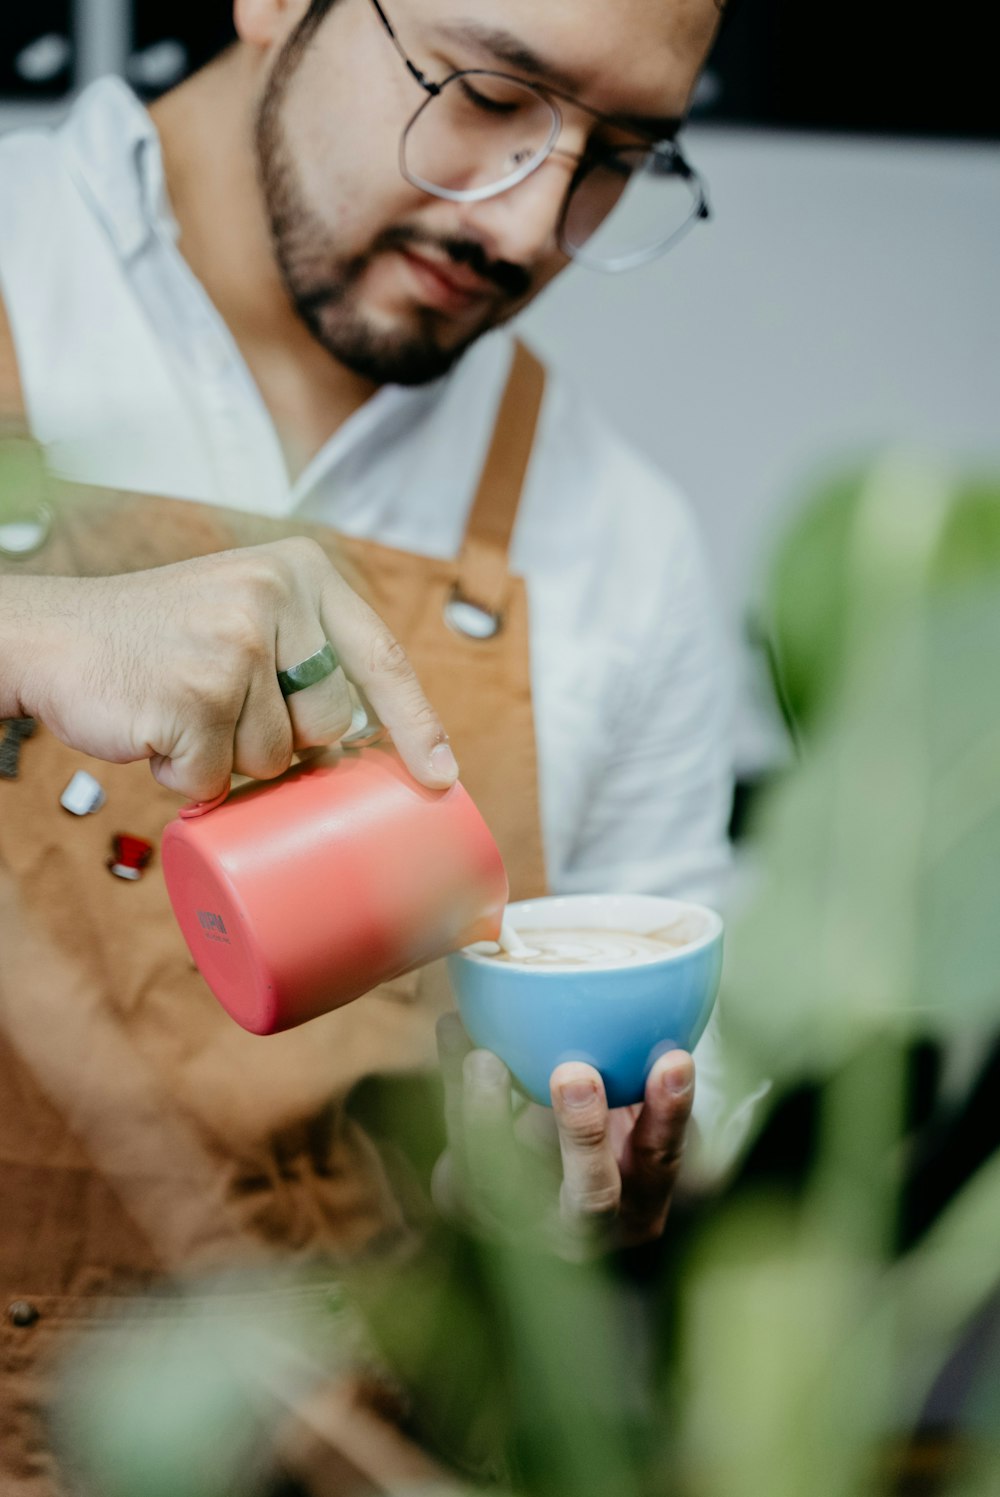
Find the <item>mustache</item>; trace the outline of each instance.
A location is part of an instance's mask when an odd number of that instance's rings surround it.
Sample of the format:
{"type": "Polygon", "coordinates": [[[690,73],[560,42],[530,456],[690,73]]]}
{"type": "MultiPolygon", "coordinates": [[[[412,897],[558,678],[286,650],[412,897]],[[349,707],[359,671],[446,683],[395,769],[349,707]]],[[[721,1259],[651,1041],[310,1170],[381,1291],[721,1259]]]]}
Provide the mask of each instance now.
{"type": "Polygon", "coordinates": [[[394,250],[424,246],[444,252],[455,264],[469,268],[478,276],[494,285],[509,298],[521,298],[531,290],[532,276],[526,268],[511,262],[490,259],[476,240],[435,236],[417,228],[400,226],[386,230],[379,236],[373,251],[394,250]]]}
{"type": "Polygon", "coordinates": [[[354,258],[345,266],[343,275],[335,282],[324,278],[309,290],[299,290],[295,298],[299,311],[306,317],[314,317],[330,306],[342,302],[352,286],[379,253],[423,246],[442,251],[455,263],[469,268],[480,277],[496,286],[508,299],[519,300],[527,296],[532,286],[532,275],[525,267],[507,261],[490,259],[476,240],[436,236],[415,227],[396,226],[383,231],[365,253],[354,258]]]}

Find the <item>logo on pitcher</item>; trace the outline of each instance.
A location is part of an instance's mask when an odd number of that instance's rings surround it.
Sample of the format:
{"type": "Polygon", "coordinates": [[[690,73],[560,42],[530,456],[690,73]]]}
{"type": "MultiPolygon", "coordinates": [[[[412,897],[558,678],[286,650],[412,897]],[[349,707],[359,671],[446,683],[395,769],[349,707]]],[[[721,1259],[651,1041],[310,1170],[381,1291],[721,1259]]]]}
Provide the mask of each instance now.
{"type": "Polygon", "coordinates": [[[224,942],[229,945],[229,939],[223,919],[218,913],[198,910],[197,914],[199,922],[205,934],[209,940],[224,942]]]}

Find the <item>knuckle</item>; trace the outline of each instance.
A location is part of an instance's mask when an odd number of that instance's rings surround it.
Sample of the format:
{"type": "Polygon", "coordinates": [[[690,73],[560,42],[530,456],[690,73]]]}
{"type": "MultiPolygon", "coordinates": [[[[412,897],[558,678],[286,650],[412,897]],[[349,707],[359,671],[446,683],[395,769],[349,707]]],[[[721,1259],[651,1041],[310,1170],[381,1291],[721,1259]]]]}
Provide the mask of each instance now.
{"type": "Polygon", "coordinates": [[[508,1074],[504,1063],[490,1051],[478,1049],[470,1051],[463,1063],[463,1080],[471,1090],[494,1090],[506,1084],[508,1074]]]}
{"type": "Polygon", "coordinates": [[[448,742],[441,727],[439,716],[431,704],[427,702],[423,695],[416,686],[409,704],[409,716],[412,727],[420,730],[425,729],[432,730],[440,736],[442,742],[448,742]]]}
{"type": "Polygon", "coordinates": [[[274,560],[288,586],[292,585],[295,578],[305,576],[318,577],[332,571],[331,563],[317,541],[305,536],[291,536],[274,544],[274,560]]]}
{"type": "Polygon", "coordinates": [[[275,548],[257,548],[239,554],[238,570],[234,581],[237,588],[251,603],[254,608],[271,607],[290,592],[294,584],[294,572],[289,560],[275,548]]]}
{"type": "Polygon", "coordinates": [[[563,1185],[562,1198],[564,1212],[571,1215],[582,1216],[592,1221],[614,1218],[618,1214],[621,1202],[620,1184],[601,1182],[579,1185],[575,1189],[567,1184],[563,1185]]]}
{"type": "Polygon", "coordinates": [[[216,646],[229,655],[228,670],[235,671],[246,665],[253,666],[269,662],[273,657],[273,646],[265,632],[260,614],[242,600],[232,604],[220,615],[214,632],[216,646]]]}
{"type": "Polygon", "coordinates": [[[353,720],[353,712],[349,702],[345,704],[340,704],[330,717],[327,730],[329,736],[328,741],[337,741],[350,731],[353,720]]]}
{"type": "Polygon", "coordinates": [[[180,723],[187,721],[201,728],[209,728],[224,724],[231,726],[237,720],[244,696],[243,682],[234,678],[233,673],[224,669],[218,661],[209,667],[179,671],[174,679],[173,708],[180,723]]]}
{"type": "Polygon", "coordinates": [[[683,1157],[685,1141],[681,1135],[665,1141],[654,1143],[643,1143],[633,1140],[632,1147],[632,1155],[635,1166],[644,1174],[651,1175],[663,1174],[678,1170],[683,1157]]]}
{"type": "Polygon", "coordinates": [[[337,743],[347,732],[350,726],[350,717],[335,714],[311,721],[306,725],[297,724],[294,736],[295,746],[300,749],[319,748],[337,743]]]}
{"type": "Polygon", "coordinates": [[[571,1115],[569,1119],[564,1119],[563,1130],[569,1142],[578,1151],[595,1153],[604,1149],[607,1141],[606,1120],[601,1111],[596,1108],[582,1112],[579,1116],[571,1115]]]}
{"type": "Polygon", "coordinates": [[[617,1213],[620,1205],[621,1195],[620,1189],[610,1185],[588,1191],[582,1200],[582,1205],[587,1214],[596,1217],[611,1217],[617,1213]]]}
{"type": "Polygon", "coordinates": [[[261,765],[253,771],[253,778],[264,780],[275,778],[283,773],[290,767],[292,760],[292,750],[285,752],[270,754],[261,765]]]}
{"type": "Polygon", "coordinates": [[[261,732],[261,740],[254,753],[252,763],[248,763],[244,771],[242,762],[237,767],[243,772],[250,773],[254,778],[267,779],[272,778],[284,772],[290,765],[293,752],[292,736],[288,725],[275,722],[262,727],[261,732]]]}
{"type": "Polygon", "coordinates": [[[336,742],[350,730],[353,715],[349,695],[344,691],[328,691],[323,694],[321,686],[310,687],[311,699],[304,692],[302,701],[296,695],[288,699],[289,711],[294,728],[295,745],[300,748],[326,745],[336,742]]]}
{"type": "Polygon", "coordinates": [[[369,645],[369,665],[373,675],[387,677],[397,682],[410,681],[413,677],[413,672],[407,655],[403,647],[387,629],[379,628],[374,633],[369,645]]]}
{"type": "Polygon", "coordinates": [[[285,538],[276,544],[276,549],[286,554],[292,564],[320,566],[327,569],[330,565],[327,556],[320,544],[313,538],[301,535],[297,535],[285,538]]]}

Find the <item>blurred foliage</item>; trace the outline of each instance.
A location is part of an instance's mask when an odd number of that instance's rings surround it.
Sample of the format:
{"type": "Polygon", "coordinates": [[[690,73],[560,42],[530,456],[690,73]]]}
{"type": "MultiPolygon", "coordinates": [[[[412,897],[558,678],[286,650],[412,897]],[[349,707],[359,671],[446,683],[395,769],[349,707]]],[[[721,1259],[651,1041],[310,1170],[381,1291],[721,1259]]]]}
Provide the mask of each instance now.
{"type": "Polygon", "coordinates": [[[28,438],[4,432],[0,419],[0,525],[17,522],[27,513],[33,513],[49,486],[49,478],[45,468],[42,450],[37,444],[28,438]]]}
{"type": "MultiPolygon", "coordinates": [[[[799,727],[800,764],[765,797],[754,819],[752,889],[730,931],[724,999],[733,1099],[769,1076],[774,1086],[756,1121],[758,1137],[779,1124],[789,1099],[810,1095],[813,1120],[804,1172],[788,1177],[755,1174],[753,1138],[725,1188],[672,1217],[666,1240],[653,1255],[568,1261],[543,1228],[545,1182],[513,1164],[502,1138],[482,1140],[477,1166],[494,1205],[490,1230],[436,1222],[427,1197],[430,1168],[442,1140],[435,1087],[369,1092],[365,1106],[421,1227],[409,1248],[355,1265],[341,1284],[387,1380],[408,1395],[404,1430],[466,1483],[534,1497],[981,1497],[1000,1492],[1000,1153],[984,1138],[977,1168],[960,1170],[910,1238],[900,1228],[927,1119],[913,1114],[913,1055],[960,1045],[983,1054],[1000,1031],[1000,485],[954,482],[930,463],[895,457],[828,488],[786,536],[770,584],[772,645],[786,704],[799,727]],[[930,1412],[945,1373],[951,1397],[944,1414],[930,1412]]],[[[232,1398],[218,1364],[202,1356],[198,1379],[173,1401],[172,1423],[141,1425],[145,1461],[186,1445],[203,1453],[200,1472],[164,1461],[156,1497],[213,1497],[237,1488],[205,1480],[204,1443],[183,1435],[191,1404],[219,1400],[208,1426],[229,1451],[232,1398]]],[[[116,1443],[103,1434],[129,1390],[98,1375],[86,1378],[88,1447],[101,1449],[102,1494],[155,1489],[110,1479],[116,1443]]],[[[961,1113],[961,1094],[930,1102],[935,1125],[961,1113]]],[[[183,1375],[161,1356],[158,1373],[170,1387],[183,1375]]],[[[168,1404],[147,1382],[143,1404],[168,1404]]]]}

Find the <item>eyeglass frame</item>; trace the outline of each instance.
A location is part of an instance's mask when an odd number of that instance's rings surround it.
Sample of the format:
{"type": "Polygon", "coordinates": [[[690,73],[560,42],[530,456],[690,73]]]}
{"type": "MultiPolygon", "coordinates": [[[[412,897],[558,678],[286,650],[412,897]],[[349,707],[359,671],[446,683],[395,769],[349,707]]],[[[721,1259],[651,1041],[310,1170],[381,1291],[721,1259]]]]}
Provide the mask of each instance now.
{"type": "MultiPolygon", "coordinates": [[[[439,82],[429,79],[404,50],[380,0],[370,1],[391,43],[416,83],[428,94],[402,131],[399,147],[399,169],[404,179],[428,194],[447,201],[476,202],[499,196],[522,183],[554,154],[564,121],[555,99],[571,104],[596,120],[623,129],[622,122],[595,109],[564,91],[496,70],[486,69],[457,69],[439,82]],[[547,144],[529,162],[495,185],[464,190],[448,189],[414,176],[407,168],[405,156],[407,138],[423,111],[449,84],[466,77],[490,77],[521,86],[548,105],[554,119],[547,144]]],[[[598,156],[571,157],[579,163],[573,180],[566,191],[556,230],[559,245],[573,261],[606,273],[621,273],[659,259],[698,222],[710,220],[712,212],[703,176],[687,161],[676,140],[647,137],[652,156],[664,173],[682,178],[691,189],[693,206],[690,216],[663,243],[617,257],[613,262],[591,259],[566,241],[563,230],[574,193],[593,167],[639,145],[609,150],[598,156]]],[[[644,139],[642,132],[629,127],[639,143],[644,139]]]]}

